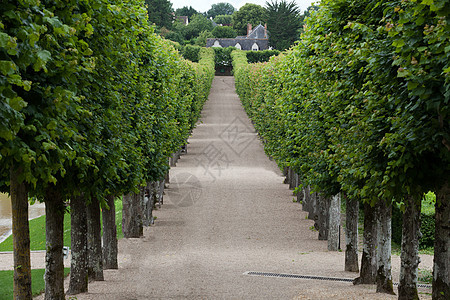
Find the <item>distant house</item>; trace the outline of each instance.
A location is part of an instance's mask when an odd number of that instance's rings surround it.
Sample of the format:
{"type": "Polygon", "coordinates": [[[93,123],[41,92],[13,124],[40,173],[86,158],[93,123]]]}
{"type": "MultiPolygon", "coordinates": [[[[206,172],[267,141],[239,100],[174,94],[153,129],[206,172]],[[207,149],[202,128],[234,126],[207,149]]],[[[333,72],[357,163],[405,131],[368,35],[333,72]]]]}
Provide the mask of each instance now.
{"type": "Polygon", "coordinates": [[[231,47],[235,47],[242,50],[250,50],[254,51],[267,50],[269,49],[269,42],[268,38],[267,27],[260,24],[252,30],[252,25],[248,23],[247,28],[247,36],[239,36],[235,38],[208,38],[207,40],[206,47],[224,47],[222,48],[231,47]]]}
{"type": "Polygon", "coordinates": [[[188,26],[189,22],[188,16],[177,16],[176,18],[181,21],[182,24],[186,26],[187,24],[188,26]]]}

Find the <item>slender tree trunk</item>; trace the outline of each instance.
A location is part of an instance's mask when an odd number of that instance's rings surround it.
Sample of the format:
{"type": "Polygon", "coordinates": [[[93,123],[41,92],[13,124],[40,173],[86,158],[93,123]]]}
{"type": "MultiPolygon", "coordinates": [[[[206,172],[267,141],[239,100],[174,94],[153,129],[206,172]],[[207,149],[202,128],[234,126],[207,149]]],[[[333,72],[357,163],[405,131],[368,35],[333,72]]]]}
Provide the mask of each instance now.
{"type": "Polygon", "coordinates": [[[143,225],[146,226],[150,226],[152,221],[153,201],[153,183],[148,181],[146,185],[144,199],[142,207],[143,207],[143,225]]]}
{"type": "Polygon", "coordinates": [[[391,270],[391,244],[392,230],[391,226],[392,210],[392,203],[387,203],[383,200],[379,200],[376,211],[377,215],[377,276],[376,274],[377,293],[394,294],[391,270]]]}
{"type": "Polygon", "coordinates": [[[345,263],[345,271],[354,272],[359,272],[358,255],[358,222],[359,206],[359,202],[354,198],[350,198],[344,194],[344,197],[346,201],[346,240],[345,263]]]}
{"type": "Polygon", "coordinates": [[[116,213],[115,207],[114,196],[109,194],[106,198],[107,206],[108,204],[109,209],[102,209],[103,235],[103,269],[118,269],[118,262],[117,260],[118,250],[117,229],[115,217],[116,213]]]}
{"type": "MultiPolygon", "coordinates": [[[[318,194],[315,192],[309,195],[309,201],[310,199],[308,207],[309,208],[308,213],[308,219],[316,221],[318,220],[318,194]]],[[[310,186],[309,188],[308,186],[309,191],[311,190],[310,186]]]]}
{"type": "Polygon", "coordinates": [[[341,199],[340,194],[338,194],[331,197],[328,213],[328,224],[329,222],[328,231],[328,251],[338,251],[339,247],[340,229],[341,216],[340,211],[341,207],[340,203],[341,199]]]}
{"type": "Polygon", "coordinates": [[[90,279],[97,281],[104,281],[103,270],[103,262],[101,240],[101,232],[100,211],[100,207],[98,199],[94,197],[91,198],[91,203],[87,205],[87,224],[88,232],[87,236],[88,246],[88,275],[90,279]]]}
{"type": "Polygon", "coordinates": [[[289,172],[290,168],[288,167],[284,167],[283,170],[283,176],[285,176],[284,184],[287,184],[289,181],[289,172]]]}
{"type": "Polygon", "coordinates": [[[165,189],[164,185],[164,181],[162,178],[159,182],[159,200],[158,200],[161,204],[162,206],[164,199],[164,189],[165,189]]]}
{"type": "Polygon", "coordinates": [[[28,195],[26,186],[24,182],[19,182],[18,178],[22,171],[11,168],[10,175],[10,187],[12,214],[12,227],[14,254],[14,279],[13,283],[14,295],[14,299],[32,299],[31,278],[30,245],[30,241],[28,217],[28,195]]]}
{"type": "Polygon", "coordinates": [[[88,282],[87,263],[88,259],[87,254],[87,215],[86,208],[87,202],[84,196],[80,196],[76,197],[73,197],[70,202],[71,214],[71,267],[69,288],[67,294],[72,295],[83,293],[88,291],[88,282]]]}
{"type": "Polygon", "coordinates": [[[45,300],[54,300],[65,299],[64,288],[64,275],[63,252],[64,213],[65,209],[63,200],[59,193],[49,187],[46,192],[45,204],[46,220],[46,269],[44,277],[45,281],[45,300]]]}
{"type": "Polygon", "coordinates": [[[364,244],[362,257],[361,264],[360,276],[353,281],[354,284],[376,284],[377,260],[376,251],[377,231],[376,218],[375,213],[375,209],[365,202],[364,207],[364,244]]]}
{"type": "Polygon", "coordinates": [[[434,262],[432,292],[432,296],[433,300],[445,300],[450,299],[450,222],[450,204],[449,202],[450,188],[447,181],[440,191],[437,192],[435,223],[434,262]]]}
{"type": "Polygon", "coordinates": [[[321,240],[327,240],[328,238],[328,225],[329,221],[328,218],[328,214],[330,199],[324,197],[319,194],[318,195],[318,228],[319,232],[318,239],[321,240]]]}
{"type": "Polygon", "coordinates": [[[409,300],[419,299],[417,287],[418,273],[418,266],[420,262],[419,252],[420,226],[420,221],[421,201],[409,196],[406,200],[406,205],[405,212],[403,216],[401,255],[401,261],[400,278],[398,290],[398,299],[409,300]]]}
{"type": "Polygon", "coordinates": [[[123,220],[122,224],[123,228],[123,233],[125,238],[138,238],[143,235],[143,231],[142,212],[141,205],[140,194],[131,193],[123,196],[123,220]]]}

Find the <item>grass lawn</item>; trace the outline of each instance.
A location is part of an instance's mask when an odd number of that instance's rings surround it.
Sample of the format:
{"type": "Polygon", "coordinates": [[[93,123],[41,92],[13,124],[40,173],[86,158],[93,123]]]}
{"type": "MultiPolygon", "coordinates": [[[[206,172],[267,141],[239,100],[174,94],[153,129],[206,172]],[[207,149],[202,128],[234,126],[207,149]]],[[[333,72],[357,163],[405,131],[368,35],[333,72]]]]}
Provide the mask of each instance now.
{"type": "MultiPolygon", "coordinates": [[[[45,215],[29,221],[30,231],[30,246],[31,250],[45,250],[45,215]]],[[[117,234],[119,239],[123,237],[122,230],[122,202],[120,198],[115,201],[116,210],[116,214],[117,234]]],[[[64,246],[71,247],[71,240],[70,236],[71,230],[71,221],[70,214],[66,213],[64,217],[64,246]]],[[[4,241],[0,245],[0,252],[7,251],[13,251],[13,240],[11,235],[4,241]]]]}
{"type": "MultiPolygon", "coordinates": [[[[8,270],[6,271],[0,271],[0,299],[5,300],[13,299],[13,270],[8,270]]],[[[32,290],[33,296],[38,295],[44,291],[45,287],[43,275],[44,276],[45,269],[35,269],[31,271],[32,275],[32,290]]],[[[70,271],[70,268],[65,268],[63,274],[68,275],[70,271]]]]}

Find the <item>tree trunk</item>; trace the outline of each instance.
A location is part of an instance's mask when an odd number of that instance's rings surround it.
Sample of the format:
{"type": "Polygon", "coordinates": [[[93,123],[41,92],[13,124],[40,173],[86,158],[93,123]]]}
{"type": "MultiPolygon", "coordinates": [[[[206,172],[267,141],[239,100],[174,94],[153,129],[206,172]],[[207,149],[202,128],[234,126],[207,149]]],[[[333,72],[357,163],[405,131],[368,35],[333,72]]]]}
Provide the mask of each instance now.
{"type": "Polygon", "coordinates": [[[289,172],[290,168],[288,167],[284,167],[283,170],[283,176],[285,176],[284,182],[282,183],[287,184],[289,181],[289,172]]]}
{"type": "Polygon", "coordinates": [[[44,277],[45,281],[45,300],[54,300],[65,299],[64,290],[64,275],[63,252],[64,213],[65,211],[64,203],[59,193],[50,188],[48,188],[46,192],[45,204],[46,220],[46,268],[44,277]]]}
{"type": "Polygon", "coordinates": [[[69,289],[67,294],[72,295],[83,293],[88,291],[87,254],[87,224],[86,201],[85,196],[80,196],[76,197],[73,197],[70,202],[71,214],[71,265],[69,289]]]}
{"type": "Polygon", "coordinates": [[[21,170],[15,170],[11,167],[10,176],[10,187],[12,214],[12,228],[14,255],[14,279],[13,283],[14,295],[14,299],[32,299],[31,278],[30,243],[29,227],[28,216],[28,196],[26,186],[24,182],[19,182],[18,178],[21,174],[21,170]]]}
{"type": "Polygon", "coordinates": [[[346,202],[346,240],[345,263],[345,271],[354,272],[359,272],[358,255],[358,224],[359,202],[354,198],[350,198],[344,194],[346,202]]]}
{"type": "Polygon", "coordinates": [[[109,209],[102,209],[103,235],[103,269],[118,269],[118,263],[117,259],[118,251],[117,228],[115,219],[116,215],[115,204],[113,195],[108,195],[106,198],[107,206],[108,204],[109,209]]]}
{"type": "Polygon", "coordinates": [[[143,235],[143,231],[142,212],[141,205],[140,194],[131,193],[123,196],[123,220],[122,224],[123,228],[123,233],[125,238],[138,238],[143,235]]]}
{"type": "Polygon", "coordinates": [[[294,170],[290,168],[290,172],[289,185],[289,189],[293,190],[297,187],[298,183],[297,185],[297,180],[298,176],[294,170]]]}
{"type": "MultiPolygon", "coordinates": [[[[308,219],[316,221],[318,220],[318,194],[315,192],[309,195],[309,202],[308,209],[309,207],[308,214],[308,219]]],[[[309,192],[311,189],[309,186],[308,188],[309,192]]]]}
{"type": "Polygon", "coordinates": [[[153,194],[153,183],[148,181],[145,190],[142,207],[143,207],[143,225],[146,226],[150,226],[152,222],[152,215],[154,203],[153,202],[154,197],[153,194]]]}
{"type": "Polygon", "coordinates": [[[394,294],[391,270],[391,244],[392,230],[391,226],[392,208],[392,203],[387,203],[383,200],[379,200],[376,211],[377,215],[377,276],[376,274],[377,293],[394,294]]]}
{"type": "Polygon", "coordinates": [[[434,261],[432,289],[432,296],[433,300],[445,300],[450,299],[450,222],[450,205],[449,201],[450,189],[447,182],[437,194],[436,204],[435,225],[434,261]]]}
{"type": "Polygon", "coordinates": [[[319,193],[317,197],[318,203],[318,229],[319,233],[318,238],[320,240],[327,240],[328,238],[328,224],[329,222],[328,217],[328,213],[330,200],[331,199],[323,197],[319,193]]]}
{"type": "Polygon", "coordinates": [[[91,203],[87,205],[87,224],[88,232],[87,236],[88,256],[88,275],[90,279],[97,281],[104,281],[103,270],[103,259],[102,255],[101,234],[100,207],[98,199],[94,197],[91,198],[91,203]]]}
{"type": "Polygon", "coordinates": [[[376,284],[377,260],[376,251],[377,233],[377,229],[375,213],[375,209],[365,202],[364,207],[364,244],[362,256],[361,265],[360,276],[353,281],[354,284],[376,284]]]}
{"type": "Polygon", "coordinates": [[[339,247],[340,237],[340,224],[341,220],[340,215],[341,217],[340,210],[341,207],[340,202],[340,193],[331,197],[328,214],[329,223],[328,230],[328,251],[338,251],[339,247]]]}
{"type": "Polygon", "coordinates": [[[406,203],[405,210],[403,217],[401,255],[401,262],[400,277],[398,291],[398,299],[410,300],[419,299],[417,287],[418,273],[418,266],[420,262],[419,252],[420,226],[420,221],[421,201],[419,201],[410,196],[405,199],[406,203]]]}

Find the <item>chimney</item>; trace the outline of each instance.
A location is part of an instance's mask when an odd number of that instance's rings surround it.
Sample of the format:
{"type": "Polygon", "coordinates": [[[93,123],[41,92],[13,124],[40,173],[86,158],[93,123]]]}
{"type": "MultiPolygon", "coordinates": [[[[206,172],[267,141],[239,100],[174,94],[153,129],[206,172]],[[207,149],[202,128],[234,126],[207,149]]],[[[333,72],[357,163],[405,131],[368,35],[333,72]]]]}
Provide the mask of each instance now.
{"type": "Polygon", "coordinates": [[[267,32],[267,23],[265,23],[264,30],[265,28],[264,34],[264,38],[267,38],[268,37],[267,32]]]}
{"type": "Polygon", "coordinates": [[[248,23],[247,26],[247,37],[252,31],[252,24],[248,23]]]}

